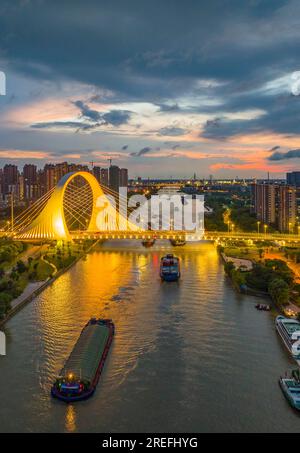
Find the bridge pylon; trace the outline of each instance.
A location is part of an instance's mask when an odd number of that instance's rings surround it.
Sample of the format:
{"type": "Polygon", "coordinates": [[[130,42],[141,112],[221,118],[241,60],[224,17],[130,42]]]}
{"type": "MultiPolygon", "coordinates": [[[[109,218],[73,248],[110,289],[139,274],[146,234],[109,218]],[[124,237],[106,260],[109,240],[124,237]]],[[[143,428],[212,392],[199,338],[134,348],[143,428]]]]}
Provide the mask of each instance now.
{"type": "MultiPolygon", "coordinates": [[[[91,173],[82,171],[80,172],[71,172],[63,176],[58,183],[42,211],[39,214],[24,230],[16,234],[17,239],[32,240],[38,239],[53,240],[62,240],[71,241],[72,237],[67,226],[64,208],[64,197],[67,187],[76,177],[81,176],[89,185],[92,192],[92,207],[90,220],[86,231],[88,232],[97,231],[97,214],[100,210],[97,210],[97,200],[102,197],[107,200],[107,204],[110,208],[110,203],[107,199],[103,191],[96,178],[91,173]]],[[[113,210],[112,205],[110,210],[113,210]]]]}

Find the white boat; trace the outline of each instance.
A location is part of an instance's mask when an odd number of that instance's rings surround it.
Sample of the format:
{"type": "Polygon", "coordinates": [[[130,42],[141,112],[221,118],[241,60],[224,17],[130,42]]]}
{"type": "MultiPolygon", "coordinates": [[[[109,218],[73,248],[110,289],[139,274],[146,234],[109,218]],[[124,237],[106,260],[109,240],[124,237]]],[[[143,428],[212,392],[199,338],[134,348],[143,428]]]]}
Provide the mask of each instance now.
{"type": "Polygon", "coordinates": [[[293,371],[292,375],[290,378],[286,377],[282,377],[279,379],[279,383],[282,390],[285,396],[291,405],[293,407],[298,410],[300,410],[300,390],[299,369],[293,371]]]}
{"type": "Polygon", "coordinates": [[[299,348],[295,348],[295,344],[300,336],[300,323],[296,320],[284,317],[280,315],[276,317],[275,323],[276,329],[280,336],[287,349],[288,349],[292,356],[296,360],[300,360],[300,352],[299,348]],[[295,332],[299,332],[299,337],[295,338],[293,334],[297,333],[295,332]]]}

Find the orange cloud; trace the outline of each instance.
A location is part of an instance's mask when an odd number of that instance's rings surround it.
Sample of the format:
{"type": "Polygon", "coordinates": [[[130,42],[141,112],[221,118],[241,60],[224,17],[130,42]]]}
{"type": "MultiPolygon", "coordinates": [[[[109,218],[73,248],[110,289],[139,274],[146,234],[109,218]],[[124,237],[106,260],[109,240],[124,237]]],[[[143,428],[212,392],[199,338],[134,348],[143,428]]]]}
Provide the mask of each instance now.
{"type": "Polygon", "coordinates": [[[25,105],[10,109],[3,116],[2,122],[9,123],[14,126],[16,125],[23,126],[38,122],[46,122],[59,120],[61,121],[76,117],[78,114],[78,109],[70,101],[56,98],[49,98],[47,99],[41,100],[25,105]]]}
{"type": "Polygon", "coordinates": [[[81,159],[81,155],[79,154],[68,154],[67,155],[63,155],[62,154],[61,159],[81,159]]]}
{"type": "Polygon", "coordinates": [[[0,158],[13,159],[47,159],[51,158],[51,153],[44,151],[39,151],[23,150],[8,149],[4,150],[0,150],[0,158]]]}
{"type": "Polygon", "coordinates": [[[273,173],[281,173],[289,171],[287,166],[276,166],[268,165],[262,162],[253,162],[251,163],[242,163],[238,164],[222,163],[212,164],[209,169],[216,171],[222,169],[248,170],[252,170],[263,171],[273,173]]]}

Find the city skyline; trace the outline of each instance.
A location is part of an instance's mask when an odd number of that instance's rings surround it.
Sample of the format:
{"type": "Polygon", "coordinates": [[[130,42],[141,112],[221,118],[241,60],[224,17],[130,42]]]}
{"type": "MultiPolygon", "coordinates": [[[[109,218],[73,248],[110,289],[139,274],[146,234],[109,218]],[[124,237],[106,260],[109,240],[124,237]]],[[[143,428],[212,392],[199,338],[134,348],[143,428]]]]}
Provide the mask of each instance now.
{"type": "Polygon", "coordinates": [[[38,2],[2,2],[0,70],[6,73],[6,96],[0,96],[0,165],[33,163],[42,168],[45,163],[69,160],[85,165],[93,161],[102,168],[110,158],[116,166],[131,168],[131,176],[189,178],[195,171],[201,179],[212,174],[217,178],[263,178],[269,172],[272,178],[283,178],[287,172],[299,168],[300,151],[299,140],[299,103],[300,73],[294,57],[299,53],[299,28],[297,24],[300,8],[297,1],[250,2],[246,5],[231,1],[225,3],[216,0],[207,5],[191,0],[185,4],[174,2],[175,14],[167,4],[156,2],[146,5],[134,1],[127,5],[118,1],[113,6],[90,1],[88,6],[76,3],[70,11],[66,2],[59,2],[59,12],[68,11],[63,21],[57,20],[58,9],[50,1],[39,8],[38,2]],[[22,27],[23,20],[27,21],[26,31],[22,27]]]}

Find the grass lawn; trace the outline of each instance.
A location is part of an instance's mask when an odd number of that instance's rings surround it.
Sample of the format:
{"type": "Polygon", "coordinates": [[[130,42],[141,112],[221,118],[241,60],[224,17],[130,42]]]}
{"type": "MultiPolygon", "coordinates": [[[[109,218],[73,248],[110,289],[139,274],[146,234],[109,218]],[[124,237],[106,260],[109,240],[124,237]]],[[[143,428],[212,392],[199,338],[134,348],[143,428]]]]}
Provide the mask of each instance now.
{"type": "Polygon", "coordinates": [[[224,253],[228,256],[235,258],[243,259],[247,259],[253,261],[258,261],[261,259],[259,255],[259,249],[256,247],[236,247],[232,246],[230,247],[225,247],[224,249],[224,253]]]}

